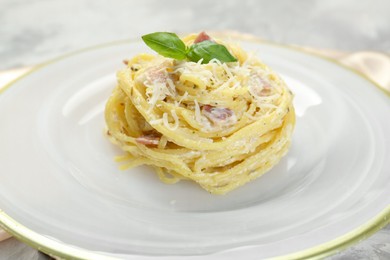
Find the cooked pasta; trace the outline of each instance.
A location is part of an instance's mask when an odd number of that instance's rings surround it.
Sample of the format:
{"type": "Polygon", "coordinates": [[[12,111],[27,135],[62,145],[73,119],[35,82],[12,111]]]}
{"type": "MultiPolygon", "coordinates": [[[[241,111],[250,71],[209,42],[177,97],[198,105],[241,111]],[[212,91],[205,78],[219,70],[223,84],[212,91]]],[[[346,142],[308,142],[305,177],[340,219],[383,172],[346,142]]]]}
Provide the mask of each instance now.
{"type": "MultiPolygon", "coordinates": [[[[254,56],[248,54],[237,45],[216,40],[225,46],[238,61],[225,63],[213,59],[207,63],[178,60],[157,55],[140,54],[125,62],[128,65],[117,73],[118,83],[106,104],[105,115],[108,138],[123,150],[124,154],[116,158],[121,164],[122,170],[142,165],[149,165],[154,167],[160,179],[166,183],[174,183],[180,180],[192,180],[209,192],[215,194],[224,194],[260,176],[274,166],[287,152],[295,123],[295,115],[292,103],[293,95],[281,78],[267,66],[254,56]]],[[[197,35],[193,34],[182,39],[188,47],[196,41],[197,35]]]]}

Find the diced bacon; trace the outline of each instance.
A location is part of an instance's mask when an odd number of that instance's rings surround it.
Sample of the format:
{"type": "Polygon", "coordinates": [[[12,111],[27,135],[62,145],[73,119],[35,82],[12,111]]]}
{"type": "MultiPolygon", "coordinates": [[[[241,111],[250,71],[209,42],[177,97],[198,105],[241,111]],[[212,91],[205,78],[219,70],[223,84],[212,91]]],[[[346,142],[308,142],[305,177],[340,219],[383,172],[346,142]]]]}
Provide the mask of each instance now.
{"type": "Polygon", "coordinates": [[[231,109],[225,108],[214,107],[210,105],[205,105],[203,106],[202,107],[202,112],[208,119],[214,123],[218,124],[222,121],[226,121],[227,120],[234,115],[233,111],[231,109]]]}
{"type": "Polygon", "coordinates": [[[143,135],[137,138],[136,137],[136,142],[140,143],[141,144],[148,146],[157,146],[159,144],[160,138],[160,137],[153,135],[143,135]]]}
{"type": "Polygon", "coordinates": [[[250,91],[252,95],[261,97],[268,96],[272,93],[272,87],[268,81],[263,78],[259,75],[257,74],[255,74],[251,76],[249,84],[249,91],[250,91]]]}
{"type": "Polygon", "coordinates": [[[150,105],[149,110],[153,109],[158,101],[162,101],[168,96],[172,96],[176,95],[176,90],[175,85],[170,75],[167,70],[169,63],[164,63],[148,68],[141,76],[136,79],[137,81],[142,83],[147,87],[146,91],[147,101],[150,105]]]}
{"type": "Polygon", "coordinates": [[[168,70],[171,70],[170,64],[166,62],[164,62],[158,65],[147,69],[146,72],[146,78],[148,82],[148,84],[153,85],[158,84],[167,85],[173,92],[175,91],[175,87],[174,87],[172,78],[171,74],[169,74],[168,70]]]}
{"type": "Polygon", "coordinates": [[[207,40],[212,41],[212,38],[207,34],[203,31],[204,32],[199,33],[195,40],[194,39],[194,43],[197,43],[202,42],[207,40]]]}
{"type": "Polygon", "coordinates": [[[128,65],[128,63],[129,61],[125,59],[124,61],[123,59],[123,63],[126,65],[128,65]]]}
{"type": "Polygon", "coordinates": [[[271,87],[268,85],[263,85],[263,87],[259,93],[259,96],[269,96],[271,93],[271,87]]]}
{"type": "Polygon", "coordinates": [[[148,80],[152,83],[166,83],[168,76],[165,69],[162,68],[164,67],[154,67],[148,70],[147,71],[147,76],[148,80]]]}

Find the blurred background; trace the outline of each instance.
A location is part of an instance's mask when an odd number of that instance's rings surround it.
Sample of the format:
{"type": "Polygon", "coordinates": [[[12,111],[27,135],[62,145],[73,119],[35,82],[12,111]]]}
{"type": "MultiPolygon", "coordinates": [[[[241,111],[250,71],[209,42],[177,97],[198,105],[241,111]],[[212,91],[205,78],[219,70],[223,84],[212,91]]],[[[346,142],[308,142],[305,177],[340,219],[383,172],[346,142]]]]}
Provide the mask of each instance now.
{"type": "Polygon", "coordinates": [[[298,1],[278,0],[195,0],[144,0],[140,1],[126,0],[0,0],[0,70],[36,64],[67,52],[89,46],[121,39],[138,38],[144,34],[156,31],[173,31],[178,33],[197,32],[204,30],[233,30],[254,35],[274,42],[348,51],[367,50],[376,50],[390,53],[390,1],[386,0],[302,0],[298,1]]]}
{"type": "MultiPolygon", "coordinates": [[[[267,40],[279,43],[350,52],[368,50],[390,53],[390,0],[302,0],[298,1],[278,0],[164,0],[144,0],[140,1],[124,0],[0,0],[0,71],[35,65],[68,52],[103,43],[124,39],[137,39],[144,34],[157,31],[172,31],[178,33],[224,30],[230,30],[251,34],[267,40]]],[[[370,238],[332,257],[332,259],[390,259],[390,227],[388,226],[370,238]]],[[[44,255],[12,238],[0,243],[0,259],[47,259],[44,255]]]]}

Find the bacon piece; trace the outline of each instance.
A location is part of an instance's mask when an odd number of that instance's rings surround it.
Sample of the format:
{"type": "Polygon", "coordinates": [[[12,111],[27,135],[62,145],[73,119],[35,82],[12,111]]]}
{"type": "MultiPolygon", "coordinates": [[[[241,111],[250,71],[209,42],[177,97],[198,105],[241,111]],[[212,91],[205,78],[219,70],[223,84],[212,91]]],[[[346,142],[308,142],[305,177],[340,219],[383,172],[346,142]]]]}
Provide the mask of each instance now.
{"type": "Polygon", "coordinates": [[[161,68],[159,67],[155,67],[157,68],[152,68],[147,71],[147,77],[151,83],[166,83],[168,77],[166,72],[161,68]]]}
{"type": "Polygon", "coordinates": [[[271,93],[271,86],[267,85],[263,85],[263,87],[259,93],[259,96],[269,96],[271,93]]]}
{"type": "Polygon", "coordinates": [[[255,74],[251,76],[249,84],[251,94],[257,96],[262,96],[260,97],[269,96],[272,92],[272,87],[268,81],[257,74],[255,74]]]}
{"type": "Polygon", "coordinates": [[[149,146],[158,146],[160,139],[160,137],[153,135],[143,135],[137,138],[136,137],[136,142],[137,142],[144,145],[149,146]]]}
{"type": "Polygon", "coordinates": [[[156,84],[160,86],[160,89],[163,85],[163,88],[162,93],[164,97],[159,100],[163,100],[166,96],[171,96],[175,95],[176,89],[172,79],[173,78],[167,71],[168,67],[164,67],[164,63],[163,65],[155,67],[156,68],[151,68],[147,71],[146,76],[147,80],[147,84],[152,85],[156,85],[156,84]]]}
{"type": "Polygon", "coordinates": [[[231,109],[225,108],[214,107],[210,105],[206,105],[202,106],[202,112],[208,119],[214,123],[220,123],[221,121],[225,121],[234,115],[233,111],[231,109]]]}
{"type": "Polygon", "coordinates": [[[146,77],[149,82],[153,84],[154,83],[160,83],[164,84],[167,83],[167,79],[171,77],[170,76],[168,72],[171,68],[171,64],[168,62],[164,62],[160,64],[149,68],[146,71],[146,77]]]}
{"type": "Polygon", "coordinates": [[[197,43],[202,42],[207,40],[212,41],[212,38],[207,34],[203,31],[204,32],[199,33],[195,40],[194,39],[194,43],[197,43]]]}

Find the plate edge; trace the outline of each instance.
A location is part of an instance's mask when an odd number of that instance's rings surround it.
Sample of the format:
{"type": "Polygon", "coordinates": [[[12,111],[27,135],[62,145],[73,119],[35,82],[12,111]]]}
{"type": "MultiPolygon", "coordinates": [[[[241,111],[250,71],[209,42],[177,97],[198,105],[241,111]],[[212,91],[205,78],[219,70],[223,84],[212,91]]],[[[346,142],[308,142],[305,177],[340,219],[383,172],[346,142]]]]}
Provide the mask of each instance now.
{"type": "MultiPolygon", "coordinates": [[[[50,239],[31,230],[17,222],[0,209],[0,226],[9,233],[18,239],[31,246],[57,259],[66,259],[70,258],[75,259],[116,259],[83,249],[79,249],[63,243],[50,239]],[[55,244],[56,247],[47,244],[55,244]]],[[[377,215],[359,227],[335,239],[316,246],[293,253],[273,258],[278,260],[289,259],[319,259],[336,253],[370,236],[385,226],[390,223],[390,205],[385,208],[377,215]]],[[[232,39],[252,42],[269,45],[292,50],[325,60],[353,73],[369,82],[390,98],[390,92],[383,88],[364,74],[339,62],[335,59],[330,58],[319,54],[315,54],[295,46],[282,44],[262,39],[250,34],[245,34],[234,31],[212,31],[209,33],[223,37],[229,37],[232,39]]],[[[112,42],[100,44],[70,52],[35,66],[30,70],[3,86],[0,86],[0,95],[21,79],[51,64],[69,57],[92,50],[124,44],[139,41],[136,39],[125,39],[112,42]]]]}

